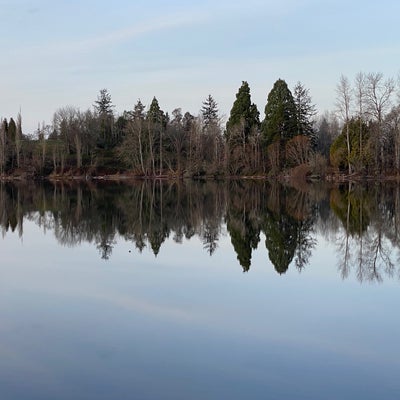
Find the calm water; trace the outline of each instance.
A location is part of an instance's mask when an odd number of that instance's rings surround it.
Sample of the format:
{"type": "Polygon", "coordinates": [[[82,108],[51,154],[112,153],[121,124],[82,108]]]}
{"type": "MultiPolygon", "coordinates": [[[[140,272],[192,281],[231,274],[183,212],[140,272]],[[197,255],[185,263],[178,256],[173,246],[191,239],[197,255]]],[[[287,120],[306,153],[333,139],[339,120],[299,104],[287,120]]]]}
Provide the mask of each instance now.
{"type": "Polygon", "coordinates": [[[17,186],[3,184],[0,188],[0,222],[3,236],[0,242],[0,399],[300,399],[398,399],[400,391],[400,324],[398,314],[400,295],[400,187],[369,184],[365,187],[350,185],[333,188],[320,186],[282,187],[248,182],[165,184],[155,182],[118,185],[65,185],[17,186]]]}

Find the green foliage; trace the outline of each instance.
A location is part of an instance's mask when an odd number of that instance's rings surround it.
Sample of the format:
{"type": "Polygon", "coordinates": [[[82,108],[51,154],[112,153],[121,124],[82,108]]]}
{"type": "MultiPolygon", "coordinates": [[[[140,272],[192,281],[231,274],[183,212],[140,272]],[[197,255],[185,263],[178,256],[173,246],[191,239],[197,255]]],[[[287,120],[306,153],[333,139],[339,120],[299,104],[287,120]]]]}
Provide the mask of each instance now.
{"type": "Polygon", "coordinates": [[[277,214],[273,213],[267,213],[265,216],[263,227],[266,237],[265,244],[268,251],[269,258],[278,273],[282,274],[286,272],[294,257],[297,246],[297,225],[295,219],[284,213],[277,214]]]}
{"type": "Polygon", "coordinates": [[[348,234],[353,235],[360,235],[367,230],[370,223],[371,214],[369,201],[370,196],[366,191],[358,190],[351,190],[348,188],[342,187],[332,191],[330,202],[331,208],[341,221],[348,234]]]}
{"type": "Polygon", "coordinates": [[[237,134],[235,132],[238,127],[242,135],[241,139],[246,143],[253,129],[259,127],[259,114],[256,105],[251,103],[251,98],[249,84],[244,80],[236,95],[236,99],[232,107],[229,118],[226,125],[226,136],[228,141],[233,136],[237,134]]]}
{"type": "Polygon", "coordinates": [[[147,120],[153,124],[154,124],[161,127],[161,125],[165,125],[165,116],[159,105],[158,100],[154,97],[150,105],[147,115],[147,120]]]}
{"type": "Polygon", "coordinates": [[[210,94],[202,104],[201,113],[203,121],[203,126],[204,130],[208,130],[210,127],[218,125],[219,121],[218,110],[218,106],[216,102],[210,94]]]}
{"type": "Polygon", "coordinates": [[[315,147],[316,143],[316,138],[313,123],[313,118],[316,114],[316,110],[315,106],[312,102],[311,97],[308,90],[299,82],[295,85],[293,97],[296,109],[297,129],[297,135],[304,135],[310,137],[313,147],[315,147]]]}
{"type": "Polygon", "coordinates": [[[340,135],[333,142],[330,149],[330,159],[332,166],[343,171],[347,169],[349,163],[356,168],[357,171],[368,170],[372,163],[372,159],[370,137],[370,132],[368,126],[364,121],[358,118],[356,119],[352,119],[346,124],[344,126],[340,135]],[[348,157],[346,136],[347,126],[349,130],[350,146],[350,158],[348,157]]]}
{"type": "Polygon", "coordinates": [[[99,126],[98,147],[106,149],[112,148],[116,145],[117,141],[113,131],[114,119],[113,110],[114,106],[111,100],[111,96],[107,90],[108,89],[102,89],[95,102],[94,107],[98,115],[99,121],[99,126]]]}
{"type": "Polygon", "coordinates": [[[260,238],[260,229],[254,224],[248,212],[241,212],[241,210],[236,210],[231,208],[227,216],[227,229],[230,235],[232,244],[237,255],[237,258],[245,273],[250,269],[251,262],[252,250],[257,248],[260,238]]]}
{"type": "Polygon", "coordinates": [[[13,118],[10,118],[10,120],[8,126],[8,136],[11,143],[14,143],[15,141],[16,136],[17,128],[16,124],[13,118]]]}
{"type": "Polygon", "coordinates": [[[262,130],[264,139],[266,146],[276,141],[281,141],[285,142],[297,134],[298,127],[297,120],[297,115],[295,103],[292,94],[284,80],[280,79],[275,82],[275,83],[268,96],[267,103],[265,107],[265,118],[262,124],[262,130]]]}
{"type": "Polygon", "coordinates": [[[101,89],[97,99],[95,102],[94,107],[98,114],[103,116],[106,115],[110,116],[113,115],[113,110],[114,106],[112,103],[111,96],[107,89],[101,89]]]}

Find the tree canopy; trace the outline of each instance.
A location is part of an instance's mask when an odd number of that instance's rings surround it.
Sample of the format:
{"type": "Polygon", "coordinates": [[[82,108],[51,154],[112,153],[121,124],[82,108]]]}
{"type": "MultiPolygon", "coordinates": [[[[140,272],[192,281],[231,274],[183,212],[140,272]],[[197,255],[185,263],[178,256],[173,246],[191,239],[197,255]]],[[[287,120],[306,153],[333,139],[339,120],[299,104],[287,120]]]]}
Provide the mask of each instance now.
{"type": "Polygon", "coordinates": [[[297,119],[296,106],[292,94],[285,81],[279,78],[275,83],[272,89],[268,95],[267,103],[265,107],[265,118],[262,124],[262,130],[265,142],[268,145],[280,140],[286,141],[297,134],[297,119]]]}
{"type": "Polygon", "coordinates": [[[259,113],[255,104],[251,102],[250,88],[247,82],[244,80],[236,95],[236,99],[231,109],[229,118],[226,125],[226,135],[228,139],[234,134],[234,130],[239,127],[242,132],[245,142],[248,138],[253,128],[258,128],[259,124],[259,113]]]}

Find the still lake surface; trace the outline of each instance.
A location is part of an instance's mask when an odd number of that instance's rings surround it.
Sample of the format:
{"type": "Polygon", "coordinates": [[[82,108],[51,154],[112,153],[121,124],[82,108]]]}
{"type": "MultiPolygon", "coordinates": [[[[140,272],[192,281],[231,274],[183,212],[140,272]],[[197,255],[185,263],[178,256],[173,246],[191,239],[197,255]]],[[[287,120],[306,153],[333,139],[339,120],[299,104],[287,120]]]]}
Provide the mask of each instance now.
{"type": "Polygon", "coordinates": [[[8,400],[41,399],[337,399],[398,399],[400,391],[400,257],[400,186],[369,183],[365,186],[350,184],[334,187],[321,185],[286,187],[258,182],[188,182],[182,183],[141,182],[120,184],[23,185],[0,184],[0,226],[2,230],[0,276],[0,398],[8,400]]]}

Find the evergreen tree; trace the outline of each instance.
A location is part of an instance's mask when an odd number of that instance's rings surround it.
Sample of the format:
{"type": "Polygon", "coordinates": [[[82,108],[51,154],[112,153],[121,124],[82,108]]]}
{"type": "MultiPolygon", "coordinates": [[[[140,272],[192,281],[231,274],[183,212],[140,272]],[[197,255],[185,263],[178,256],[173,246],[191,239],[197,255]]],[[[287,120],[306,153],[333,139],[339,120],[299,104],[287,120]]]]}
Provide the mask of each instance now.
{"type": "Polygon", "coordinates": [[[148,120],[152,123],[157,123],[161,124],[163,122],[163,118],[164,114],[159,105],[158,100],[154,96],[153,99],[150,105],[147,115],[148,120]]]}
{"type": "Polygon", "coordinates": [[[99,115],[105,115],[112,116],[113,114],[113,110],[114,106],[112,103],[111,96],[107,89],[101,89],[97,99],[94,105],[95,109],[99,115]]]}
{"type": "Polygon", "coordinates": [[[251,98],[249,84],[245,81],[243,81],[241,86],[238,91],[235,102],[234,102],[231,110],[229,119],[226,126],[226,135],[228,140],[235,134],[235,130],[239,129],[242,135],[241,140],[243,142],[247,142],[250,135],[253,129],[259,127],[259,113],[255,104],[251,104],[251,98]]]}
{"type": "Polygon", "coordinates": [[[17,118],[16,128],[15,145],[16,150],[17,166],[19,169],[20,165],[20,155],[21,151],[22,133],[22,119],[21,114],[19,111],[17,118]]]}
{"type": "Polygon", "coordinates": [[[312,120],[316,113],[316,109],[314,104],[312,102],[309,90],[304,87],[301,82],[297,82],[296,86],[294,88],[294,102],[296,107],[297,129],[297,135],[304,135],[310,137],[315,147],[316,141],[315,133],[312,120]]]}
{"type": "Polygon", "coordinates": [[[17,129],[15,121],[14,122],[13,118],[10,118],[10,120],[8,126],[8,136],[11,143],[14,143],[15,141],[16,133],[17,129]]]}
{"type": "Polygon", "coordinates": [[[15,143],[17,132],[17,127],[15,122],[13,118],[10,118],[10,120],[8,126],[8,130],[7,134],[8,138],[7,140],[9,144],[9,156],[11,159],[11,168],[14,168],[15,164],[15,143]]]}
{"type": "Polygon", "coordinates": [[[296,106],[292,94],[284,80],[280,79],[275,82],[272,90],[270,91],[265,109],[265,118],[262,125],[263,136],[266,144],[269,145],[277,141],[281,141],[281,144],[285,144],[286,141],[297,134],[297,127],[296,106]]]}
{"type": "Polygon", "coordinates": [[[108,89],[102,89],[94,105],[95,111],[97,112],[99,119],[99,128],[100,132],[99,139],[99,146],[108,149],[112,147],[116,144],[116,141],[113,134],[113,127],[114,119],[113,110],[114,106],[111,100],[111,96],[107,90],[108,89]]]}
{"type": "Polygon", "coordinates": [[[134,120],[144,120],[145,116],[145,111],[144,113],[145,107],[141,101],[140,98],[135,105],[134,108],[132,115],[134,120]]]}
{"type": "Polygon", "coordinates": [[[163,165],[163,138],[167,120],[165,114],[161,109],[157,100],[154,96],[147,113],[148,133],[149,145],[150,151],[150,155],[152,170],[152,174],[155,175],[156,173],[156,169],[155,154],[157,150],[156,145],[157,140],[158,142],[158,158],[159,174],[162,175],[163,165]]]}
{"type": "Polygon", "coordinates": [[[218,125],[219,121],[218,112],[218,106],[216,102],[210,94],[202,104],[201,113],[203,120],[203,128],[207,131],[209,127],[218,125]]]}
{"type": "Polygon", "coordinates": [[[372,167],[373,153],[376,148],[374,149],[370,139],[370,128],[366,123],[358,118],[352,118],[344,126],[340,135],[335,139],[330,148],[330,160],[332,165],[340,170],[344,170],[348,165],[349,163],[359,172],[363,170],[367,170],[372,167]],[[350,153],[347,152],[347,133],[349,134],[350,148],[350,153]],[[363,142],[361,147],[359,141],[361,136],[363,142]],[[361,125],[362,131],[362,135],[359,134],[361,125]],[[362,153],[360,153],[360,149],[362,149],[362,153]]]}
{"type": "Polygon", "coordinates": [[[5,171],[6,164],[7,158],[7,144],[8,128],[8,124],[6,119],[4,119],[0,124],[0,173],[4,173],[5,171]]]}

